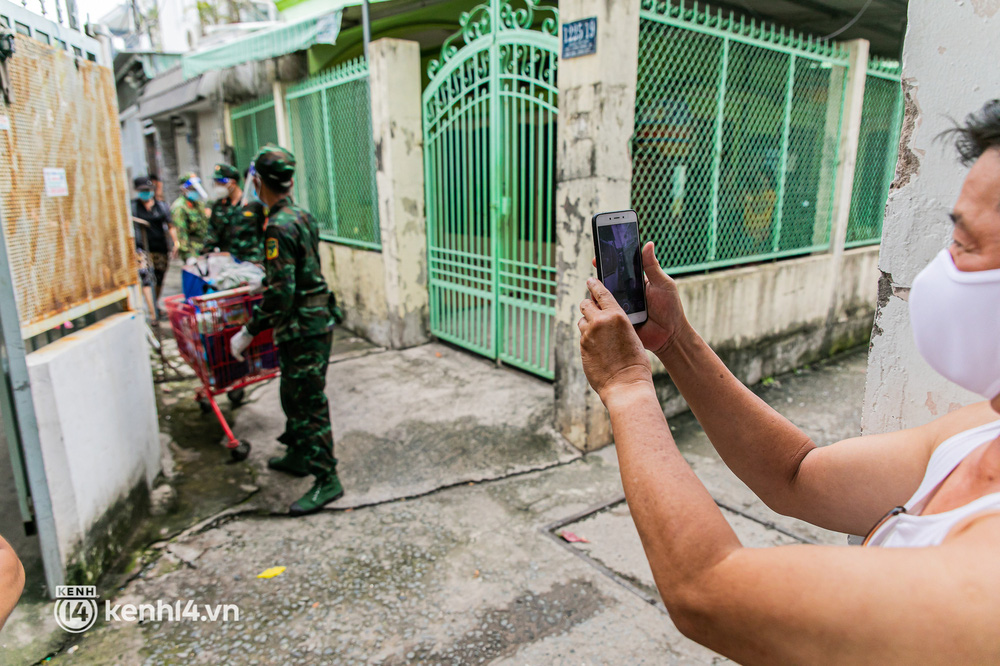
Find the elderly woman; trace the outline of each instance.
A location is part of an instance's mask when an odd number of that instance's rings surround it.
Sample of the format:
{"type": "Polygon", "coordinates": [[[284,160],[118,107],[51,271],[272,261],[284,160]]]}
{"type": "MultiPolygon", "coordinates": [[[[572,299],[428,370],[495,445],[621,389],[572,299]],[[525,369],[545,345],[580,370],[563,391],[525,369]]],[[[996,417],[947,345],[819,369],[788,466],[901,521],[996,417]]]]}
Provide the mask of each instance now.
{"type": "Polygon", "coordinates": [[[635,330],[610,293],[594,278],[587,283],[592,297],[581,304],[582,356],[588,379],[610,412],[626,496],[659,590],[675,624],[690,638],[741,663],[1000,663],[1000,282],[1000,102],[994,100],[957,130],[960,155],[972,165],[955,205],[953,241],[914,281],[910,298],[912,324],[919,351],[942,375],[988,399],[908,431],[850,439],[822,448],[742,385],[686,321],[674,282],[660,269],[651,243],[642,250],[647,274],[648,322],[635,330]],[[706,490],[678,452],[658,402],[644,346],[658,356],[727,465],[772,509],[838,532],[869,535],[866,547],[785,546],[766,549],[744,548],[706,490]]]}

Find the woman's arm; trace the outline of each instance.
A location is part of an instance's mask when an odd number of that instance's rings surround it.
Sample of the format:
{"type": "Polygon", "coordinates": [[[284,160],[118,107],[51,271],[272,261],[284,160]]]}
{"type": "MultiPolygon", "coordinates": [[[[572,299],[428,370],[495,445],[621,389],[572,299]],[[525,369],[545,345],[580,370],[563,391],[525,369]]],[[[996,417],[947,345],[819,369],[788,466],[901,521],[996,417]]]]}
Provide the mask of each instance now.
{"type": "Polygon", "coordinates": [[[889,507],[905,502],[919,484],[940,429],[939,424],[888,435],[849,440],[821,449],[804,433],[740,382],[691,326],[684,315],[676,283],[661,269],[650,242],[644,249],[643,261],[646,274],[649,320],[637,330],[646,348],[654,351],[724,461],[773,510],[837,531],[864,534],[889,507]]]}
{"type": "Polygon", "coordinates": [[[993,625],[1000,614],[1000,561],[994,556],[1000,545],[1000,517],[986,517],[936,549],[867,549],[843,547],[789,546],[766,549],[743,548],[716,504],[676,449],[653,388],[650,368],[634,330],[610,293],[595,281],[588,284],[595,300],[582,303],[581,344],[585,371],[610,413],[626,497],[659,591],[671,617],[685,635],[741,663],[996,663],[1000,657],[1000,634],[993,625]]]}
{"type": "Polygon", "coordinates": [[[809,437],[740,382],[701,337],[688,327],[659,358],[726,464],[773,510],[836,531],[864,535],[890,507],[905,503],[920,484],[939,432],[954,430],[950,423],[965,422],[968,418],[948,417],[922,427],[875,436],[851,438],[826,447],[818,447],[809,437]]]}

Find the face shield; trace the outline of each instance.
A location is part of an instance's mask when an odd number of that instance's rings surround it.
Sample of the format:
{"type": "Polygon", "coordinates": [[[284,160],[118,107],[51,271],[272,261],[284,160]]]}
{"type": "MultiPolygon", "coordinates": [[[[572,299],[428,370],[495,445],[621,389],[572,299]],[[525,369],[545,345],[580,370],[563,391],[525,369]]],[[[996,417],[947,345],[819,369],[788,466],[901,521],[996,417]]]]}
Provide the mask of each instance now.
{"type": "Polygon", "coordinates": [[[258,193],[256,188],[255,179],[256,174],[254,162],[251,162],[246,176],[241,203],[242,207],[253,202],[259,201],[258,193]]]}
{"type": "Polygon", "coordinates": [[[200,178],[193,176],[183,183],[183,187],[187,188],[190,191],[196,192],[202,200],[207,200],[208,196],[201,184],[200,178]]]}

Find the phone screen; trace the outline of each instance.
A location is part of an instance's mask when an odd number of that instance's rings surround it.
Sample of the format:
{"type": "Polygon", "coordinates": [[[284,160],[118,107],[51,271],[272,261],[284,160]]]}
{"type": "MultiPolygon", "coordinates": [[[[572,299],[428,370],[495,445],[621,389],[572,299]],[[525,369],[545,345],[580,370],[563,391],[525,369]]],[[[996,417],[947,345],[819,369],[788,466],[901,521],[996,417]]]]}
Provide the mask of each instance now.
{"type": "Polygon", "coordinates": [[[638,226],[635,220],[625,222],[597,226],[599,259],[602,270],[603,282],[627,314],[637,313],[645,310],[644,279],[642,268],[638,226]]]}

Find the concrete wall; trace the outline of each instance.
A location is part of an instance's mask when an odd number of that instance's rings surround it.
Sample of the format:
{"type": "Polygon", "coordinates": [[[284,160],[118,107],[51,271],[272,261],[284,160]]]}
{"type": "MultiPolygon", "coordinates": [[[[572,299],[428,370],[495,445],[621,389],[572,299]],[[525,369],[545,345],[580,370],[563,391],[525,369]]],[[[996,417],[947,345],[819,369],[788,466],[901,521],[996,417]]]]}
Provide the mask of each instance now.
{"type": "Polygon", "coordinates": [[[211,181],[215,164],[223,161],[222,149],[224,145],[222,115],[219,109],[197,112],[198,136],[198,164],[197,171],[204,182],[204,186],[210,197],[215,198],[214,185],[211,181]]]}
{"type": "Polygon", "coordinates": [[[122,142],[123,162],[126,170],[131,196],[135,193],[131,190],[133,178],[148,174],[143,123],[137,116],[138,107],[132,107],[119,115],[120,119],[122,142]]]}
{"type": "Polygon", "coordinates": [[[180,115],[184,125],[174,125],[174,137],[175,141],[174,148],[177,157],[178,175],[192,171],[198,172],[200,168],[199,141],[199,128],[197,120],[197,114],[192,112],[186,112],[180,115]]]}
{"type": "Polygon", "coordinates": [[[873,332],[863,423],[865,433],[876,433],[920,425],[961,405],[982,399],[946,381],[925,364],[915,349],[909,324],[908,295],[914,277],[947,244],[952,228],[946,217],[957,197],[967,169],[958,164],[951,142],[934,140],[943,131],[953,127],[952,119],[961,119],[1000,94],[1000,71],[992,45],[1000,28],[1000,0],[979,0],[972,2],[909,2],[908,25],[903,54],[903,78],[906,106],[896,177],[889,199],[883,233],[877,313],[873,332]]]}
{"type": "MultiPolygon", "coordinates": [[[[768,376],[788,371],[828,355],[864,343],[871,330],[877,284],[878,247],[865,247],[846,251],[840,256],[827,253],[677,279],[679,290],[688,320],[742,382],[753,385],[768,376]],[[834,261],[839,264],[839,281],[830,281],[834,261]]],[[[687,409],[659,361],[650,355],[661,399],[669,416],[687,409]]]]}
{"type": "Polygon", "coordinates": [[[556,236],[557,295],[554,334],[556,389],[556,427],[576,447],[587,450],[610,443],[611,431],[605,408],[586,381],[579,352],[578,304],[586,294],[585,280],[592,275],[593,244],[590,218],[597,212],[630,208],[632,164],[629,148],[633,131],[638,54],[639,3],[629,0],[572,0],[560,2],[560,23],[597,16],[597,54],[559,61],[559,111],[557,163],[556,236]]]}
{"type": "Polygon", "coordinates": [[[419,43],[395,39],[381,39],[370,45],[370,78],[372,125],[376,162],[376,179],[383,251],[390,348],[402,348],[421,344],[428,339],[429,298],[427,284],[427,259],[424,196],[421,57],[419,43]]]}
{"type": "Polygon", "coordinates": [[[324,259],[323,272],[331,289],[335,293],[346,316],[344,326],[381,346],[388,346],[390,338],[388,308],[386,297],[384,261],[382,253],[334,243],[322,243],[321,251],[324,259]]]}
{"type": "Polygon", "coordinates": [[[160,448],[156,408],[143,321],[134,313],[123,313],[106,319],[28,355],[27,362],[61,557],[67,570],[67,583],[91,583],[118,553],[137,518],[145,512],[149,489],[160,469],[160,448]]]}
{"type": "Polygon", "coordinates": [[[377,252],[332,243],[324,245],[324,274],[346,313],[346,326],[381,346],[398,349],[418,345],[428,340],[428,305],[421,110],[420,52],[418,43],[393,39],[381,39],[370,45],[370,82],[372,106],[372,128],[376,159],[376,175],[382,249],[377,252]]]}

